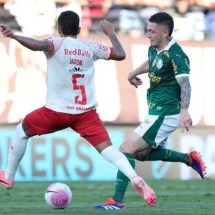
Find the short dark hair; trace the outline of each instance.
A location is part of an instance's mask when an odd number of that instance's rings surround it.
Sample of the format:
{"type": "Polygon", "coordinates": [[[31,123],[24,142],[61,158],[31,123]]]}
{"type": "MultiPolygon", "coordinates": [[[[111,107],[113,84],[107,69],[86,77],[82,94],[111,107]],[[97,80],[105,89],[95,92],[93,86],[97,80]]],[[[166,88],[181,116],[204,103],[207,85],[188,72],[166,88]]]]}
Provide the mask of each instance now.
{"type": "Polygon", "coordinates": [[[72,35],[76,36],[78,33],[78,31],[80,19],[77,13],[76,13],[72,11],[65,11],[61,13],[58,18],[58,25],[61,29],[64,35],[72,35]]]}
{"type": "Polygon", "coordinates": [[[174,21],[172,16],[165,12],[159,12],[153,15],[149,18],[149,21],[154,23],[164,25],[168,27],[169,31],[169,36],[171,36],[174,28],[174,21]]]}

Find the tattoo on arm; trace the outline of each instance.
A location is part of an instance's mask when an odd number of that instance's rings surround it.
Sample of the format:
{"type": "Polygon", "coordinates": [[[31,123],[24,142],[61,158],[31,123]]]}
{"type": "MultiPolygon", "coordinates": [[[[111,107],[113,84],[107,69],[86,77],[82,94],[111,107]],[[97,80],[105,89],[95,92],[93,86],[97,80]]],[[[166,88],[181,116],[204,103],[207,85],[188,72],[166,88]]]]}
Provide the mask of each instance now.
{"type": "Polygon", "coordinates": [[[50,51],[52,47],[50,43],[49,42],[44,40],[45,41],[40,41],[33,38],[27,37],[17,35],[13,38],[16,40],[21,44],[26,47],[34,51],[44,51],[48,52],[50,51]]]}
{"type": "Polygon", "coordinates": [[[188,76],[181,76],[183,77],[178,77],[176,78],[179,85],[180,85],[181,89],[181,109],[188,109],[190,104],[191,94],[191,87],[190,83],[189,78],[188,76]]]}
{"type": "Polygon", "coordinates": [[[124,49],[123,49],[122,45],[115,34],[111,34],[110,36],[109,34],[109,38],[113,46],[114,53],[113,54],[114,58],[117,59],[124,59],[126,54],[125,53],[124,49]]]}

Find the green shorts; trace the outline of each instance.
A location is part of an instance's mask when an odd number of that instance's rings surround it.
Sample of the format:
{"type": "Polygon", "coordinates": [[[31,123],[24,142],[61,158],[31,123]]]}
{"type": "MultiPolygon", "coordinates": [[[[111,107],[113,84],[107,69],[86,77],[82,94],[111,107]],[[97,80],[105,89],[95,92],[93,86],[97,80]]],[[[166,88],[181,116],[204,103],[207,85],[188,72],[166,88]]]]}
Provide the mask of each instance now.
{"type": "Polygon", "coordinates": [[[147,115],[146,119],[134,130],[134,132],[141,136],[152,148],[156,148],[159,146],[164,146],[167,139],[173,131],[175,131],[179,126],[179,114],[175,115],[165,116],[151,115],[147,115]]]}

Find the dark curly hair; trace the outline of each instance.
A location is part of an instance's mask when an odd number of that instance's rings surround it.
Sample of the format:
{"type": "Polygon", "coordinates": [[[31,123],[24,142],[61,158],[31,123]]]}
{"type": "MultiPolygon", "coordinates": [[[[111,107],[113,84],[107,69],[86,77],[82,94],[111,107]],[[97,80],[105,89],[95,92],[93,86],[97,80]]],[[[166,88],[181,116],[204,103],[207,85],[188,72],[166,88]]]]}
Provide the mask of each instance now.
{"type": "Polygon", "coordinates": [[[58,18],[58,25],[61,29],[64,35],[71,35],[76,36],[78,33],[78,31],[80,19],[77,13],[76,13],[72,11],[65,11],[61,13],[58,18]]]}

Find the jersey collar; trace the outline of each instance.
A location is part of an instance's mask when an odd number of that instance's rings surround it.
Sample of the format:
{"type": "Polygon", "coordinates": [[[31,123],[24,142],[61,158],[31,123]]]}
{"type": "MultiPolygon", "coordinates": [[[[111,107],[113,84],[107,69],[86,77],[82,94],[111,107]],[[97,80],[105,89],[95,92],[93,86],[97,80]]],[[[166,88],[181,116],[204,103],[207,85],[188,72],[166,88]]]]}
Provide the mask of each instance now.
{"type": "Polygon", "coordinates": [[[175,41],[172,37],[169,42],[165,48],[159,51],[156,49],[157,50],[157,54],[158,54],[165,50],[169,50],[171,46],[175,43],[175,41]]]}

